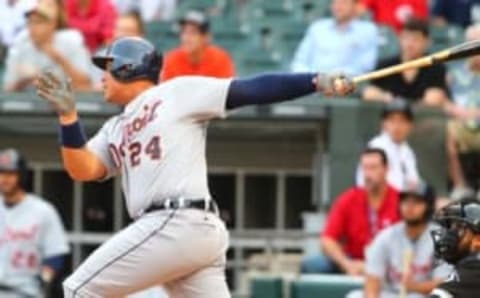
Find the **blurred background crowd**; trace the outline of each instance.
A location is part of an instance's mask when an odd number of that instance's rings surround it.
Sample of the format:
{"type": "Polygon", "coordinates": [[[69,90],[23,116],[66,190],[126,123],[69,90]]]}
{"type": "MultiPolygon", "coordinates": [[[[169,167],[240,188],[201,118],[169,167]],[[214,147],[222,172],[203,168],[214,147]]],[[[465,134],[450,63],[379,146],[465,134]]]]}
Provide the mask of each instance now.
{"type": "MultiPolygon", "coordinates": [[[[0,72],[3,78],[3,98],[15,93],[32,91],[35,77],[42,70],[48,68],[71,78],[74,88],[82,93],[100,92],[102,73],[91,64],[91,54],[106,50],[112,41],[122,36],[142,36],[154,43],[164,56],[161,83],[182,75],[199,75],[226,78],[270,71],[314,72],[343,72],[352,76],[418,58],[432,52],[464,42],[480,39],[480,0],[170,0],[0,0],[0,72]]],[[[316,252],[296,262],[299,271],[305,274],[344,273],[349,276],[362,278],[373,297],[397,297],[401,287],[407,286],[413,297],[420,297],[448,275],[448,268],[435,268],[432,245],[429,239],[431,210],[451,200],[466,198],[480,199],[478,167],[469,167],[480,151],[480,57],[473,57],[461,62],[408,71],[359,86],[354,99],[361,105],[377,104],[380,108],[374,116],[382,119],[374,129],[379,133],[361,146],[368,148],[355,158],[358,167],[349,169],[356,181],[348,181],[352,187],[331,200],[329,212],[321,228],[321,244],[316,240],[316,252]],[[418,125],[415,111],[425,107],[442,114],[444,134],[440,141],[427,135],[421,140],[427,147],[446,152],[443,162],[448,170],[445,180],[449,190],[436,194],[418,166],[422,161],[408,141],[418,125]],[[413,274],[402,276],[402,252],[413,250],[417,253],[412,262],[413,274]]],[[[109,212],[94,204],[93,208],[85,208],[85,215],[98,224],[104,222],[109,212]]],[[[244,223],[228,210],[221,214],[227,222],[244,223]]],[[[264,293],[254,297],[281,297],[264,293]]],[[[360,117],[352,120],[362,122],[370,120],[360,117]]],[[[348,147],[351,140],[345,139],[342,144],[348,147]]],[[[234,179],[224,185],[237,185],[234,179]]],[[[245,258],[240,252],[234,260],[245,258]]],[[[362,294],[351,292],[352,298],[362,294]]],[[[236,276],[235,286],[241,286],[236,276]]],[[[257,203],[268,208],[269,204],[257,203]]],[[[307,211],[318,211],[319,207],[307,211]]]]}

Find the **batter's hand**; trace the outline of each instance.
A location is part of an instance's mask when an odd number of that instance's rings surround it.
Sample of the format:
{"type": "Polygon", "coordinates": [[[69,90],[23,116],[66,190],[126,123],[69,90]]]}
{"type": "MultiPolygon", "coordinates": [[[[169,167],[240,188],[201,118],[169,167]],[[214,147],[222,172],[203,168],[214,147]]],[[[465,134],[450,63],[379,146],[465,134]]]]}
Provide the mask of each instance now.
{"type": "Polygon", "coordinates": [[[38,77],[36,81],[37,93],[38,95],[48,102],[59,115],[67,115],[75,111],[75,98],[74,93],[71,86],[71,80],[68,78],[60,78],[52,72],[47,70],[42,72],[38,77]]]}
{"type": "Polygon", "coordinates": [[[327,96],[344,96],[350,94],[355,90],[355,86],[353,82],[350,78],[343,74],[334,74],[330,75],[322,74],[318,74],[314,81],[318,91],[322,93],[327,96]]]}

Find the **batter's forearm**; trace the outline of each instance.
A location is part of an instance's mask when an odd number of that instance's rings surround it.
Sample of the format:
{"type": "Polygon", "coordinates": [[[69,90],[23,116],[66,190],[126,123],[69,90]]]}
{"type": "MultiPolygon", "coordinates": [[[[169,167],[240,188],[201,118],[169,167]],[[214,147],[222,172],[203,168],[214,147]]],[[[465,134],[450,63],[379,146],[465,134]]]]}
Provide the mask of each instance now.
{"type": "Polygon", "coordinates": [[[106,168],[96,155],[86,148],[86,138],[80,125],[76,112],[60,116],[60,122],[61,126],[60,131],[60,137],[62,145],[62,157],[65,169],[72,179],[79,181],[87,181],[98,180],[106,176],[107,172],[106,168]]]}

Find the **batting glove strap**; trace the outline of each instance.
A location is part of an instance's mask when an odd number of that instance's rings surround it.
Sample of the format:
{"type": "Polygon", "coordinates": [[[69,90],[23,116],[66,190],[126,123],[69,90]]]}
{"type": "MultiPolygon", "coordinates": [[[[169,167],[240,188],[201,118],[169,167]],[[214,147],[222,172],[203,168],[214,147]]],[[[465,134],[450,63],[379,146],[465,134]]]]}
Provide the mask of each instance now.
{"type": "Polygon", "coordinates": [[[68,125],[61,125],[59,133],[59,141],[62,146],[68,148],[74,148],[76,149],[84,147],[87,142],[86,135],[83,126],[80,122],[81,121],[77,121],[73,123],[68,125]]]}
{"type": "Polygon", "coordinates": [[[327,96],[342,96],[350,94],[354,91],[355,87],[352,81],[349,77],[344,74],[340,73],[336,74],[326,74],[320,73],[314,77],[313,82],[318,92],[320,92],[327,96]]]}

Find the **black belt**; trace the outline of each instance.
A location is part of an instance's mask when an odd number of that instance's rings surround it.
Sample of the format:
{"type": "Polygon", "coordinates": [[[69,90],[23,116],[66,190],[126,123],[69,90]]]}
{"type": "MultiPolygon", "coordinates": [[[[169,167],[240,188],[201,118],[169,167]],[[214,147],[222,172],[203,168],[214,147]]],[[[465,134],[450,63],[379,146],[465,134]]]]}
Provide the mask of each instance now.
{"type": "Polygon", "coordinates": [[[218,207],[215,201],[211,199],[210,200],[204,199],[168,199],[160,203],[155,203],[146,209],[145,210],[144,214],[156,211],[163,210],[186,209],[196,209],[203,210],[215,213],[218,213],[218,207]]]}

